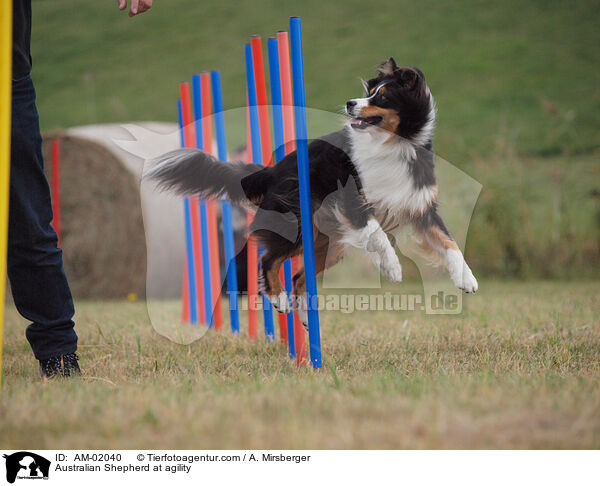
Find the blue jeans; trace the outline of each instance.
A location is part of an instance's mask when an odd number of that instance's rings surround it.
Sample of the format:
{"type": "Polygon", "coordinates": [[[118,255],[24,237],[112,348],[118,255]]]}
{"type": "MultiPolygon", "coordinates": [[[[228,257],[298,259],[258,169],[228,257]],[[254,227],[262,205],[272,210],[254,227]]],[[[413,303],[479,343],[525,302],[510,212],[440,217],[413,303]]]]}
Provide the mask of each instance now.
{"type": "Polygon", "coordinates": [[[74,330],[74,306],[69,286],[63,269],[62,252],[57,246],[57,235],[51,225],[52,212],[49,186],[44,173],[38,113],[35,102],[35,89],[30,76],[12,82],[12,118],[10,192],[7,271],[15,304],[20,314],[33,323],[26,328],[26,336],[37,359],[41,360],[75,351],[77,347],[77,336],[74,330]]]}

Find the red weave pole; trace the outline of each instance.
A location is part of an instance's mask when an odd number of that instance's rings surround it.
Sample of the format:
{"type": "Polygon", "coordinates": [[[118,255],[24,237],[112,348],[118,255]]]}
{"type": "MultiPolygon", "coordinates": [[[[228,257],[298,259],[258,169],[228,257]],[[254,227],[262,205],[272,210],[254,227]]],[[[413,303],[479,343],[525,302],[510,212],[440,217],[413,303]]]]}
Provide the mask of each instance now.
{"type": "MultiPolygon", "coordinates": [[[[278,313],[279,326],[280,330],[280,339],[283,344],[287,345],[288,341],[288,334],[287,315],[282,313],[278,313]]],[[[279,277],[281,282],[285,282],[284,269],[283,265],[281,265],[279,273],[279,277]]]]}
{"type": "Polygon", "coordinates": [[[284,130],[285,153],[287,154],[295,150],[295,134],[294,111],[292,89],[288,31],[277,32],[280,72],[280,76],[282,88],[282,107],[284,130]]]}
{"type": "Polygon", "coordinates": [[[60,156],[59,143],[58,139],[53,139],[52,144],[52,154],[51,158],[52,166],[52,206],[53,216],[52,225],[58,237],[58,247],[61,247],[60,206],[60,156]]]}
{"type": "MultiPolygon", "coordinates": [[[[249,235],[247,242],[247,288],[248,310],[248,332],[250,340],[258,337],[258,311],[256,307],[258,300],[258,248],[256,242],[253,237],[249,235]]],[[[247,163],[252,163],[252,150],[250,124],[248,101],[246,101],[247,111],[247,163]]],[[[254,213],[247,210],[247,224],[249,229],[254,217],[254,213]]]]}
{"type": "MultiPolygon", "coordinates": [[[[247,241],[248,283],[247,281],[248,293],[248,331],[250,340],[258,337],[258,311],[257,307],[259,302],[258,295],[258,247],[254,237],[250,236],[247,241]]],[[[248,211],[248,224],[250,225],[253,219],[253,214],[248,211]]]]}
{"type": "MultiPolygon", "coordinates": [[[[297,366],[306,366],[308,362],[307,357],[307,353],[305,339],[305,330],[304,326],[300,320],[298,315],[295,311],[293,315],[294,319],[294,338],[296,362],[297,366]]],[[[292,258],[291,262],[292,266],[292,274],[295,275],[301,268],[301,264],[300,257],[299,256],[292,258]]]]}
{"type": "Polygon", "coordinates": [[[194,197],[190,199],[190,213],[192,226],[193,246],[195,269],[195,279],[197,287],[198,302],[197,310],[199,323],[207,322],[206,318],[204,305],[202,305],[204,293],[204,285],[202,280],[203,276],[203,267],[201,249],[201,237],[202,237],[200,221],[200,210],[198,198],[194,197]]]}
{"type": "MultiPolygon", "coordinates": [[[[282,98],[282,111],[284,131],[285,154],[295,151],[295,135],[294,112],[292,89],[290,60],[289,45],[289,36],[287,31],[277,32],[282,98]]],[[[297,314],[298,313],[294,313],[294,338],[296,362],[297,366],[303,366],[307,364],[305,337],[305,330],[297,314]]],[[[297,256],[292,259],[292,273],[295,274],[301,269],[300,258],[301,257],[297,256]]]]}
{"type": "MultiPolygon", "coordinates": [[[[182,287],[182,301],[181,320],[183,324],[189,324],[191,320],[190,299],[189,297],[190,293],[190,282],[188,272],[188,262],[190,257],[188,253],[188,249],[186,244],[183,278],[182,287]]],[[[181,98],[178,101],[179,108],[180,130],[182,133],[182,140],[184,139],[183,134],[184,128],[181,119],[182,119],[181,98]]],[[[181,143],[185,145],[183,141],[181,143]]]]}
{"type": "Polygon", "coordinates": [[[252,36],[251,43],[255,80],[256,84],[257,104],[259,119],[260,136],[262,157],[262,161],[263,165],[273,165],[272,146],[269,118],[269,114],[263,56],[262,49],[262,44],[260,36],[252,36]]]}
{"type": "MultiPolygon", "coordinates": [[[[206,202],[209,237],[210,255],[211,278],[213,305],[213,324],[215,329],[220,329],[223,325],[223,320],[221,300],[221,283],[219,249],[218,230],[216,211],[216,205],[214,200],[207,200],[206,202]]],[[[212,108],[211,85],[210,73],[201,73],[202,110],[203,149],[205,153],[213,154],[212,143],[212,108]]]]}
{"type": "MultiPolygon", "coordinates": [[[[188,265],[184,263],[184,269],[182,287],[183,290],[182,295],[182,308],[181,319],[182,323],[186,324],[190,324],[190,314],[189,291],[189,286],[188,271],[187,269],[188,265]]],[[[187,252],[186,254],[186,262],[187,260],[187,252]]]]}
{"type": "Polygon", "coordinates": [[[182,118],[183,124],[184,146],[187,148],[191,148],[195,147],[195,128],[193,122],[191,107],[191,99],[189,83],[183,81],[180,85],[180,95],[182,106],[182,118]]]}
{"type": "MultiPolygon", "coordinates": [[[[262,42],[260,36],[252,36],[251,43],[257,98],[257,106],[259,118],[259,123],[262,157],[263,165],[273,166],[273,153],[269,120],[269,112],[266,85],[266,81],[262,48],[262,42]]],[[[287,344],[287,321],[285,315],[278,313],[278,317],[280,334],[280,339],[287,344]]],[[[280,277],[284,274],[281,270],[280,277]]]]}
{"type": "MultiPolygon", "coordinates": [[[[204,290],[202,277],[201,241],[202,237],[200,229],[198,211],[198,200],[195,198],[190,198],[190,206],[192,217],[192,229],[193,249],[196,280],[196,294],[198,318],[199,322],[205,322],[204,301],[204,290]]],[[[196,145],[195,128],[192,116],[191,100],[189,83],[185,82],[180,84],[180,94],[182,109],[182,115],[184,142],[185,148],[194,148],[196,145]]],[[[184,307],[186,305],[184,292],[184,307]]],[[[189,310],[188,311],[188,323],[189,321],[189,310]]],[[[189,308],[189,301],[187,304],[189,308]]]]}

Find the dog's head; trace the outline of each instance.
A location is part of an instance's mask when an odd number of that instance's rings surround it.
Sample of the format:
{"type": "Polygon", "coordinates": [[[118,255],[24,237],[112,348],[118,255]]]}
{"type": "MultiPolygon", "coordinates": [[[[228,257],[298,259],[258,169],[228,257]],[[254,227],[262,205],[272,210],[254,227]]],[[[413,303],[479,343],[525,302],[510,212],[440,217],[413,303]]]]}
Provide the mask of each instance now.
{"type": "Polygon", "coordinates": [[[433,99],[422,72],[417,67],[397,67],[395,60],[391,58],[380,66],[377,76],[363,83],[366,92],[364,98],[355,98],[346,102],[346,113],[351,116],[350,125],[354,130],[365,130],[382,129],[419,145],[426,145],[431,142],[435,120],[435,107],[433,99]]]}

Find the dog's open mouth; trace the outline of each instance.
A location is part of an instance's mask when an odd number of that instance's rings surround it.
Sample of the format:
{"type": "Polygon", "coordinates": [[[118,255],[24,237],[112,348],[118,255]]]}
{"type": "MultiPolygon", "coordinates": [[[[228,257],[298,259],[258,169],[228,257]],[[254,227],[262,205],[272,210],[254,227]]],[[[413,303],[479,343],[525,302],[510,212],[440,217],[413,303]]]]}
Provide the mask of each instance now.
{"type": "Polygon", "coordinates": [[[372,116],[368,117],[354,117],[350,120],[350,124],[352,128],[359,129],[364,129],[370,126],[375,126],[382,122],[383,117],[379,116],[372,116]]]}

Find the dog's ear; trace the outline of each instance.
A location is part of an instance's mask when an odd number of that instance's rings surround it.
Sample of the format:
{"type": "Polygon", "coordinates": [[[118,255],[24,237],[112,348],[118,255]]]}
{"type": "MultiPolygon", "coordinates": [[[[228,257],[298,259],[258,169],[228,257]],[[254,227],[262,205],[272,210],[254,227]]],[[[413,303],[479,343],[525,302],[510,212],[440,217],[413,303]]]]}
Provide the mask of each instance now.
{"type": "Polygon", "coordinates": [[[424,75],[422,71],[418,67],[414,66],[412,66],[412,69],[416,71],[418,74],[420,78],[424,80],[424,75]]]}
{"type": "Polygon", "coordinates": [[[419,78],[418,72],[412,68],[400,68],[395,74],[396,77],[400,82],[404,88],[409,89],[413,89],[416,85],[419,78]]]}
{"type": "Polygon", "coordinates": [[[397,65],[393,57],[390,57],[389,59],[381,64],[378,70],[382,75],[387,76],[391,75],[396,71],[397,67],[397,65]]]}

